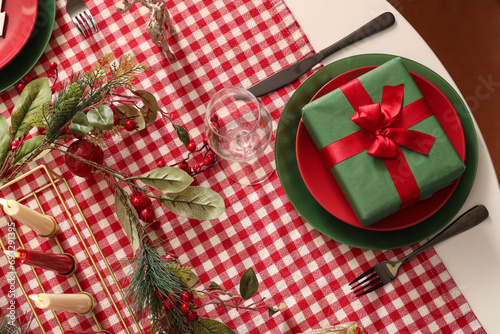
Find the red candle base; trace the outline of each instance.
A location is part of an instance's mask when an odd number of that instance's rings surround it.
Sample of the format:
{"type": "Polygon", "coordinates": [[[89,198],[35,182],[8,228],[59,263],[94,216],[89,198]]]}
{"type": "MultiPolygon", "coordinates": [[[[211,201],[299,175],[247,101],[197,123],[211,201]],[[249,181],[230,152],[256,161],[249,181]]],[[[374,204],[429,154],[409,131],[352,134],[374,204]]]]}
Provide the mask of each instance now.
{"type": "Polygon", "coordinates": [[[76,268],[76,262],[72,256],[68,254],[58,254],[48,253],[39,251],[20,249],[19,248],[18,252],[20,256],[21,263],[44,269],[54,271],[61,275],[69,275],[73,273],[76,268]]]}

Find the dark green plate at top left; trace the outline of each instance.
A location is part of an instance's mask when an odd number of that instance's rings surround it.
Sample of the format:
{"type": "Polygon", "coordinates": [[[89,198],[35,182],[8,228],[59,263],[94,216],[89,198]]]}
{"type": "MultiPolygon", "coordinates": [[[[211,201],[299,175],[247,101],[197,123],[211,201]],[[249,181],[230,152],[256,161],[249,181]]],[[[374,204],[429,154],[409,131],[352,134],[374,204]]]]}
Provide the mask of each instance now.
{"type": "Polygon", "coordinates": [[[477,137],[472,119],[464,102],[456,91],[440,76],[428,68],[414,61],[402,58],[408,70],[420,75],[432,83],[443,92],[453,105],[461,121],[465,137],[466,151],[465,163],[467,168],[462,176],[456,189],[448,201],[435,213],[427,219],[411,227],[390,231],[376,231],[364,229],[350,225],[334,217],[319,204],[310,193],[303,181],[298,168],[295,147],[297,131],[303,106],[308,103],[317,91],[332,79],[350,70],[366,66],[380,65],[395,57],[394,55],[378,54],[365,54],[342,59],[323,67],[305,81],[293,94],[284,109],[279,122],[276,137],[275,148],[276,164],[279,178],[287,196],[292,204],[301,216],[315,229],[334,240],[357,248],[382,250],[398,248],[411,245],[421,241],[435,234],[447,225],[457,214],[462,207],[469,194],[475,179],[478,159],[478,150],[477,137]]]}
{"type": "Polygon", "coordinates": [[[36,23],[30,38],[24,47],[16,57],[7,65],[0,70],[0,93],[16,84],[33,68],[40,58],[45,50],[52,34],[55,20],[56,8],[56,0],[38,0],[38,13],[36,23]]]}

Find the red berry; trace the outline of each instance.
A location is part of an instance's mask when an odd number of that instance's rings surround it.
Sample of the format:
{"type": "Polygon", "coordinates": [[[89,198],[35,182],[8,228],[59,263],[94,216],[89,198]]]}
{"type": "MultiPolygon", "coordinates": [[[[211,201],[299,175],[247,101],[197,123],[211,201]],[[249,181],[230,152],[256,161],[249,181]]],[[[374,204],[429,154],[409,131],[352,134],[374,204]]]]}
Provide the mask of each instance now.
{"type": "Polygon", "coordinates": [[[181,304],[180,309],[181,313],[186,314],[184,315],[189,315],[187,314],[191,313],[191,303],[189,302],[185,302],[181,304]]]}
{"type": "Polygon", "coordinates": [[[161,168],[164,167],[165,167],[166,164],[164,159],[162,158],[158,159],[156,162],[157,166],[161,168]]]}
{"type": "Polygon", "coordinates": [[[124,128],[128,131],[133,131],[135,129],[136,125],[135,121],[131,120],[127,120],[124,124],[124,128]]]}
{"type": "Polygon", "coordinates": [[[55,62],[51,62],[49,65],[50,69],[54,69],[53,70],[57,69],[57,63],[55,62]]]}
{"type": "Polygon", "coordinates": [[[145,208],[146,208],[146,204],[142,196],[133,196],[131,199],[131,203],[134,208],[138,211],[140,212],[141,211],[145,208]]]}
{"type": "Polygon", "coordinates": [[[186,302],[190,302],[191,301],[193,296],[191,292],[189,291],[183,291],[181,294],[180,299],[186,302]]]}
{"type": "Polygon", "coordinates": [[[151,198],[145,195],[141,195],[141,197],[144,201],[145,205],[145,207],[151,207],[152,205],[152,203],[151,198]]]}
{"type": "Polygon", "coordinates": [[[196,144],[194,142],[190,142],[187,146],[187,149],[190,151],[192,151],[196,150],[196,144]]]}
{"type": "Polygon", "coordinates": [[[176,261],[178,257],[174,254],[172,253],[168,253],[164,256],[164,260],[165,259],[168,261],[176,261]]]}
{"type": "Polygon", "coordinates": [[[28,75],[27,75],[23,77],[23,81],[26,83],[28,83],[32,80],[30,76],[28,75]]]}
{"type": "Polygon", "coordinates": [[[189,166],[187,162],[184,161],[179,164],[179,168],[183,170],[187,170],[189,166]]]}
{"type": "Polygon", "coordinates": [[[208,143],[208,142],[207,138],[203,138],[203,144],[207,145],[208,143]]]}
{"type": "MultiPolygon", "coordinates": [[[[74,141],[68,148],[67,152],[77,156],[93,162],[99,165],[102,165],[104,158],[104,152],[100,147],[93,144],[84,139],[79,139],[81,140],[74,141]]],[[[91,175],[94,169],[87,164],[70,155],[65,155],[65,162],[71,172],[76,175],[83,177],[91,175]]]]}
{"type": "Polygon", "coordinates": [[[155,296],[160,299],[164,299],[165,298],[163,294],[163,293],[158,290],[155,291],[155,296]]]}
{"type": "Polygon", "coordinates": [[[119,118],[118,120],[117,116],[114,115],[114,125],[118,125],[119,123],[119,118]]]}
{"type": "Polygon", "coordinates": [[[153,209],[150,207],[145,207],[140,213],[140,215],[141,219],[147,223],[148,223],[152,222],[155,218],[155,214],[153,209]]]}
{"type": "Polygon", "coordinates": [[[56,90],[55,86],[51,86],[51,92],[54,94],[56,90]]]}
{"type": "Polygon", "coordinates": [[[13,140],[11,143],[11,147],[13,146],[17,146],[15,147],[19,146],[19,141],[17,140],[13,140]]]}
{"type": "Polygon", "coordinates": [[[192,167],[190,166],[189,165],[185,171],[189,174],[192,172],[192,167]]]}
{"type": "Polygon", "coordinates": [[[203,164],[207,166],[209,166],[212,162],[212,160],[208,158],[206,158],[203,160],[203,164]]]}
{"type": "Polygon", "coordinates": [[[26,84],[20,83],[19,83],[16,87],[17,91],[20,93],[22,93],[23,89],[24,91],[25,85],[26,84]]]}
{"type": "Polygon", "coordinates": [[[199,164],[195,164],[193,167],[194,172],[198,173],[201,169],[201,166],[199,164]]]}
{"type": "Polygon", "coordinates": [[[172,302],[167,298],[163,303],[163,306],[168,310],[173,310],[174,308],[174,306],[172,302]]]}
{"type": "Polygon", "coordinates": [[[187,320],[190,321],[194,321],[198,319],[198,315],[196,311],[193,311],[189,313],[186,317],[187,320]]]}

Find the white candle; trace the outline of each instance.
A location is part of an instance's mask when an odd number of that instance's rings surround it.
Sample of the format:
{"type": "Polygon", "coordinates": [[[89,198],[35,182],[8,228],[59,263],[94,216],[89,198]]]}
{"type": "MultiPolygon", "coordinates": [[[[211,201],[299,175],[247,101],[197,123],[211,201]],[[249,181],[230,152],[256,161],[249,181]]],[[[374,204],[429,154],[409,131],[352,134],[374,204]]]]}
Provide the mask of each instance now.
{"type": "Polygon", "coordinates": [[[36,295],[29,295],[29,298],[32,299],[37,307],[43,309],[72,312],[80,314],[84,314],[88,313],[92,311],[94,307],[94,301],[93,297],[86,293],[68,294],[47,294],[43,293],[36,295]]]}
{"type": "Polygon", "coordinates": [[[25,206],[20,204],[14,200],[0,198],[0,203],[3,207],[5,213],[36,232],[41,236],[50,236],[54,234],[57,230],[57,226],[52,218],[46,215],[37,212],[25,206]]]}

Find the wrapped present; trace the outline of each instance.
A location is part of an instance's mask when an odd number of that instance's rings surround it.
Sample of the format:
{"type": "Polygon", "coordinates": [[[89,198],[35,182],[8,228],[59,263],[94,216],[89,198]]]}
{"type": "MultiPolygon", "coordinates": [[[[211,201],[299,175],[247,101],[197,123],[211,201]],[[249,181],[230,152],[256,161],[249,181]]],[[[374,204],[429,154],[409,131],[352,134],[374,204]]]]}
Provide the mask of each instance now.
{"type": "Polygon", "coordinates": [[[395,58],[303,107],[302,121],[328,167],[332,173],[362,225],[369,226],[389,215],[420,200],[428,198],[435,192],[455,182],[465,170],[465,166],[400,58],[395,58]]]}

